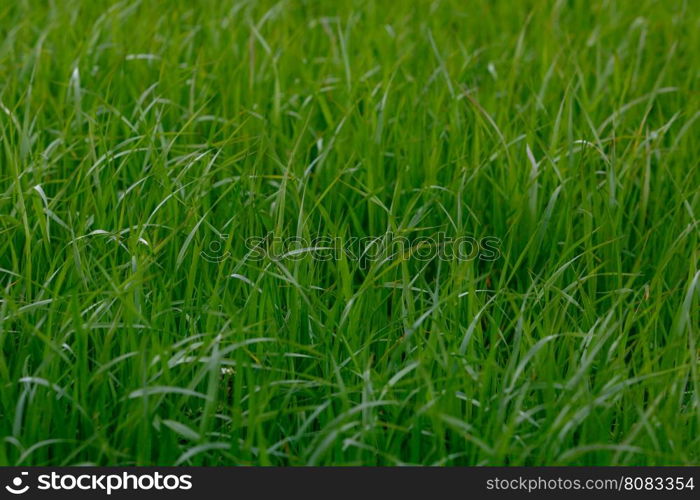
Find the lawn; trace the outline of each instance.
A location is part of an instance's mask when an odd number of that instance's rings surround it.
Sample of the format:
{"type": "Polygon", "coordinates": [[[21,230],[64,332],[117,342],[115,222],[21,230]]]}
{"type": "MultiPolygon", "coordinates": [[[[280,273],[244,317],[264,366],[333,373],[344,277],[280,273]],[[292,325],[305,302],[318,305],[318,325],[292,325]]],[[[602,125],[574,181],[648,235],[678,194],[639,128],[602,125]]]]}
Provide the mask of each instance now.
{"type": "Polygon", "coordinates": [[[690,465],[700,461],[700,1],[640,1],[206,0],[6,0],[0,6],[0,465],[690,465]]]}

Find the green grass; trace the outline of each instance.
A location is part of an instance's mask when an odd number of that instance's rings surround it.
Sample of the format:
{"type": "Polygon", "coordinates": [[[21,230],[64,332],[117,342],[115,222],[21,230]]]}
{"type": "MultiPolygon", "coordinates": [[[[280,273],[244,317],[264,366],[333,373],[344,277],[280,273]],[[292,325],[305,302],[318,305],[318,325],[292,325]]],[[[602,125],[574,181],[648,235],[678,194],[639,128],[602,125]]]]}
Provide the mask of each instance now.
{"type": "Polygon", "coordinates": [[[385,465],[638,465],[700,463],[700,119],[700,4],[697,0],[621,1],[181,1],[9,0],[0,9],[0,464],[385,465]],[[354,238],[401,236],[413,242],[438,235],[499,239],[499,259],[422,259],[411,253],[386,259],[318,258],[310,250],[275,260],[248,250],[247,237],[354,238]]]}

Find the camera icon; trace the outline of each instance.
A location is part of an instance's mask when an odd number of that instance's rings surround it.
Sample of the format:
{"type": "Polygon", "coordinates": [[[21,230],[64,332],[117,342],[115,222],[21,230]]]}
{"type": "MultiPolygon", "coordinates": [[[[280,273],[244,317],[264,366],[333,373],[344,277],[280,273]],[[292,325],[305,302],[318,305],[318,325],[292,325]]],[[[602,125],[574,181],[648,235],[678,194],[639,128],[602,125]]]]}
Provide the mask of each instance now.
{"type": "Polygon", "coordinates": [[[200,256],[205,260],[212,263],[220,263],[231,257],[230,252],[224,250],[224,244],[229,234],[219,234],[217,239],[212,240],[209,244],[208,247],[200,252],[200,256]]]}
{"type": "Polygon", "coordinates": [[[16,495],[20,495],[26,493],[29,489],[29,484],[22,487],[23,483],[23,476],[27,476],[29,472],[21,472],[21,475],[16,477],[12,479],[12,485],[6,485],[5,489],[9,492],[16,495]]]}

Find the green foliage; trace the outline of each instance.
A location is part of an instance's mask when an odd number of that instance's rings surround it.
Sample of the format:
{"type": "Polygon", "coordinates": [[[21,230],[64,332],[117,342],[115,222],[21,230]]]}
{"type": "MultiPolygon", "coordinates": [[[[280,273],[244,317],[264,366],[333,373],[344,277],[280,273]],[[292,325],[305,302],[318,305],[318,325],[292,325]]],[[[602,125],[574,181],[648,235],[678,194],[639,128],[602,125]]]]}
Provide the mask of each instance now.
{"type": "Polygon", "coordinates": [[[0,6],[0,464],[43,465],[85,464],[587,465],[700,463],[700,308],[700,140],[700,6],[697,1],[303,1],[10,1],[0,6]],[[390,233],[412,240],[437,235],[499,238],[500,259],[492,260],[393,258],[320,260],[304,249],[287,259],[254,259],[246,238],[383,237],[390,233]]]}

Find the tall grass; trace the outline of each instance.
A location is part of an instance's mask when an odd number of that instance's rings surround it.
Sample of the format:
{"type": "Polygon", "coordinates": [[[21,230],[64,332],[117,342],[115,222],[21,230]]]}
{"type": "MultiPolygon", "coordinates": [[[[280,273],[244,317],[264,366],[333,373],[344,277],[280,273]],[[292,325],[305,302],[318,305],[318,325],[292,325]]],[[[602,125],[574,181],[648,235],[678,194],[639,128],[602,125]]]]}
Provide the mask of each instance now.
{"type": "Polygon", "coordinates": [[[700,9],[696,1],[258,1],[10,1],[0,7],[0,464],[383,465],[539,465],[688,464],[700,462],[700,308],[700,140],[700,9]],[[499,259],[419,259],[411,253],[378,259],[318,258],[305,247],[284,258],[261,257],[247,245],[247,238],[382,238],[390,233],[415,241],[441,233],[449,237],[498,238],[499,259]]]}

